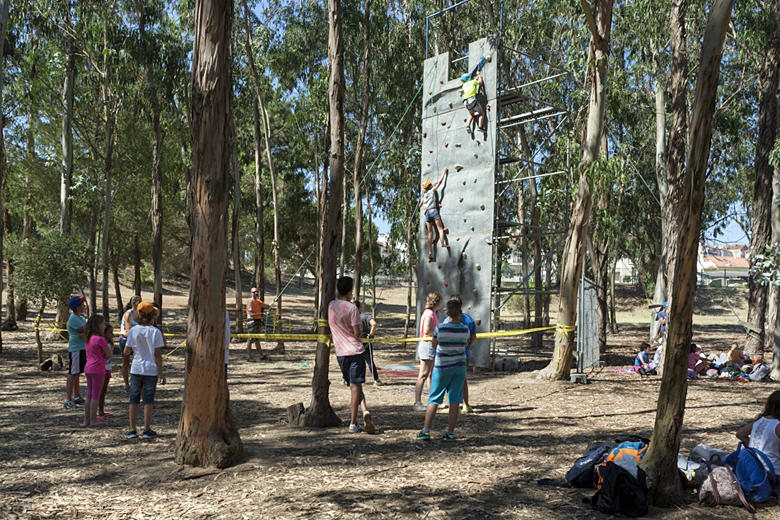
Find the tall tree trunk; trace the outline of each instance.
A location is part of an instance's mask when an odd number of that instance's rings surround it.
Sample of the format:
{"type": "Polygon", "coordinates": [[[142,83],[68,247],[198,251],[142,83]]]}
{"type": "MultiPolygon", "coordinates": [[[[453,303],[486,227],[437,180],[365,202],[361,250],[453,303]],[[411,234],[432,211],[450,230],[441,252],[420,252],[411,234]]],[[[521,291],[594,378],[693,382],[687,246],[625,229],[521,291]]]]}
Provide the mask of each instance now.
{"type": "Polygon", "coordinates": [[[89,264],[88,271],[89,299],[90,313],[97,313],[97,266],[99,258],[98,251],[99,242],[98,241],[98,225],[99,215],[97,210],[90,213],[89,222],[89,229],[87,245],[88,257],[89,264]]]}
{"type": "MultiPolygon", "coordinates": [[[[361,176],[363,168],[363,161],[366,131],[368,123],[370,96],[370,77],[371,73],[370,62],[370,12],[371,0],[364,0],[363,35],[363,64],[361,82],[362,86],[361,93],[361,106],[359,128],[355,151],[355,157],[353,169],[353,186],[355,206],[355,248],[354,271],[354,297],[356,301],[360,301],[363,250],[361,176]]],[[[366,196],[370,196],[368,188],[371,184],[367,183],[366,196]]]]}
{"type": "Polygon", "coordinates": [[[327,324],[328,306],[335,296],[336,270],[337,264],[336,254],[343,183],[345,154],[344,149],[344,64],[342,30],[341,0],[328,0],[329,37],[328,42],[328,64],[329,82],[328,86],[330,141],[329,151],[330,163],[329,193],[323,195],[327,200],[327,214],[325,219],[324,246],[321,251],[322,276],[320,282],[320,291],[317,327],[320,338],[317,343],[314,373],[312,381],[312,398],[310,407],[306,410],[305,425],[321,427],[340,425],[341,421],[334,412],[329,401],[329,384],[328,373],[330,353],[329,345],[323,338],[329,334],[329,328],[327,324]]]}
{"type": "Polygon", "coordinates": [[[236,315],[236,324],[238,333],[243,333],[243,314],[241,264],[240,231],[241,176],[241,174],[238,164],[238,151],[237,138],[234,119],[231,117],[231,163],[234,183],[233,198],[233,207],[231,223],[232,260],[233,264],[235,291],[234,308],[236,315]]]}
{"type": "Polygon", "coordinates": [[[103,35],[103,69],[102,100],[104,107],[105,130],[104,151],[104,211],[102,241],[102,311],[106,320],[110,320],[109,297],[109,242],[112,210],[111,197],[112,192],[111,183],[111,173],[113,162],[114,111],[111,105],[112,99],[110,88],[110,70],[108,42],[109,5],[107,2],[104,6],[103,35]]]}
{"type": "MultiPolygon", "coordinates": [[[[14,260],[9,256],[6,260],[7,269],[8,293],[6,300],[6,310],[7,318],[16,318],[17,316],[14,287],[10,283],[13,278],[14,268],[14,260]]],[[[4,118],[0,117],[0,199],[2,198],[2,193],[5,192],[4,185],[3,173],[5,165],[2,161],[4,160],[4,142],[2,138],[2,132],[4,129],[4,118]]],[[[11,220],[8,208],[3,206],[3,201],[0,200],[0,210],[2,210],[3,216],[0,231],[1,229],[4,236],[5,230],[11,229],[11,220]]],[[[2,298],[3,281],[0,277],[0,301],[2,298]]],[[[2,269],[2,249],[0,248],[0,269],[2,269]]],[[[2,350],[2,336],[0,332],[0,353],[2,350]]],[[[4,238],[0,237],[0,247],[4,238]]],[[[1,83],[3,78],[0,78],[1,83]]]]}
{"type": "MultiPolygon", "coordinates": [[[[150,212],[152,228],[153,301],[162,309],[163,303],[162,281],[163,276],[162,267],[163,240],[162,171],[162,155],[163,135],[161,125],[161,109],[156,80],[152,69],[155,65],[152,60],[151,49],[147,46],[144,53],[145,78],[148,100],[151,106],[151,120],[153,132],[152,143],[151,198],[150,212]]],[[[146,46],[146,33],[147,13],[143,3],[139,2],[138,6],[139,26],[139,32],[141,40],[146,46]]]]}
{"type": "MultiPolygon", "coordinates": [[[[780,80],[780,5],[776,2],[771,3],[773,26],[767,44],[764,61],[759,82],[760,97],[759,102],[759,138],[757,146],[757,170],[759,156],[763,167],[769,164],[763,164],[772,148],[777,135],[777,93],[780,80]]],[[[769,293],[771,297],[770,309],[767,313],[771,319],[769,328],[765,332],[765,338],[772,338],[773,359],[771,377],[775,381],[780,380],[780,322],[780,311],[778,301],[780,290],[772,286],[769,293]]],[[[780,244],[780,169],[774,167],[772,171],[772,190],[773,202],[770,207],[771,231],[771,244],[780,244]]]]}
{"type": "MultiPolygon", "coordinates": [[[[33,223],[30,208],[31,191],[30,186],[31,179],[29,170],[25,172],[24,184],[25,190],[23,198],[23,208],[22,241],[26,241],[32,235],[33,223]]],[[[27,157],[30,164],[35,164],[37,160],[35,149],[35,126],[36,116],[31,109],[28,114],[26,144],[27,157]]],[[[16,302],[16,321],[26,321],[27,317],[28,305],[27,301],[23,299],[16,302]]],[[[12,263],[12,259],[8,258],[8,264],[9,276],[13,267],[12,263]]],[[[34,62],[31,71],[31,77],[35,77],[36,71],[35,63],[34,62]]],[[[9,288],[9,303],[14,303],[10,297],[12,288],[9,288]]]]}
{"type": "Polygon", "coordinates": [[[414,210],[414,204],[412,196],[409,196],[406,209],[406,213],[409,217],[407,223],[406,237],[407,253],[407,278],[408,282],[407,291],[407,295],[406,314],[404,328],[404,339],[408,339],[411,326],[411,317],[413,313],[412,299],[414,270],[414,250],[415,238],[413,232],[414,224],[418,222],[416,213],[414,210]]]}
{"type": "Polygon", "coordinates": [[[683,157],[680,152],[685,147],[686,83],[687,77],[685,39],[685,0],[673,5],[671,17],[672,65],[671,96],[673,109],[667,170],[669,181],[669,266],[668,279],[670,283],[669,330],[665,358],[666,367],[662,378],[652,439],[642,465],[647,473],[650,496],[653,503],[662,507],[681,501],[681,491],[677,463],[687,390],[687,363],[692,333],[692,314],[696,285],[696,267],[706,171],[709,155],[722,49],[733,6],[733,0],[716,0],[713,5],[703,39],[690,128],[687,137],[687,154],[683,157]]]}
{"type": "Polygon", "coordinates": [[[610,269],[610,278],[609,301],[609,332],[616,335],[619,331],[616,316],[615,287],[617,255],[616,255],[611,264],[610,269]]]}
{"type": "Polygon", "coordinates": [[[589,57],[590,96],[580,169],[578,189],[573,205],[561,266],[558,318],[558,325],[555,336],[555,350],[551,363],[538,374],[539,378],[558,380],[565,380],[569,378],[573,353],[574,337],[573,330],[576,322],[577,297],[583,262],[583,242],[587,234],[592,202],[591,188],[586,175],[587,166],[599,158],[600,144],[604,122],[608,66],[613,0],[596,0],[597,12],[594,16],[585,0],[580,1],[586,16],[591,33],[589,57]]]}
{"type": "Polygon", "coordinates": [[[264,219],[264,194],[262,182],[262,163],[260,119],[258,102],[256,96],[253,100],[253,116],[254,150],[255,169],[254,174],[255,202],[255,213],[256,217],[255,232],[255,252],[254,283],[259,292],[259,298],[264,301],[265,299],[265,282],[264,219]]]}
{"type": "Polygon", "coordinates": [[[188,328],[185,355],[185,388],[175,450],[175,460],[177,464],[224,468],[239,460],[243,450],[237,427],[230,411],[228,386],[224,373],[225,293],[225,271],[227,243],[227,199],[231,152],[229,137],[232,92],[231,63],[231,45],[233,6],[231,1],[196,0],[194,13],[195,27],[192,61],[192,180],[190,192],[191,282],[188,310],[188,328]]]}
{"type": "MultiPolygon", "coordinates": [[[[532,178],[529,181],[529,202],[531,210],[530,226],[524,226],[524,236],[527,240],[529,230],[533,232],[532,240],[533,244],[534,294],[534,317],[533,328],[542,327],[542,316],[544,312],[543,294],[541,292],[544,288],[541,265],[542,261],[542,241],[541,214],[538,202],[539,198],[539,191],[536,179],[532,178]]],[[[521,127],[519,131],[519,135],[523,151],[528,161],[533,161],[532,154],[525,130],[521,127]]],[[[532,339],[534,348],[542,348],[543,334],[533,334],[532,339]]],[[[533,171],[533,163],[529,163],[529,170],[533,171]]],[[[528,308],[526,315],[531,312],[528,308]]]]}
{"type": "Polygon", "coordinates": [[[325,141],[324,146],[326,160],[323,161],[323,170],[320,182],[321,187],[319,191],[320,196],[318,200],[318,255],[316,268],[315,287],[315,306],[316,314],[315,319],[317,319],[321,311],[322,303],[320,298],[321,294],[323,275],[323,263],[327,226],[327,188],[329,181],[330,145],[330,115],[328,112],[328,120],[326,126],[327,130],[323,136],[325,141]]]}
{"type": "Polygon", "coordinates": [[[111,268],[116,300],[116,307],[120,321],[124,310],[124,305],[121,290],[121,286],[119,277],[118,260],[114,248],[113,243],[111,243],[111,268]]]}
{"type": "Polygon", "coordinates": [[[140,250],[139,237],[137,233],[134,234],[133,242],[134,272],[133,287],[134,295],[141,295],[142,290],[141,275],[141,254],[140,250]]]}
{"type": "Polygon", "coordinates": [[[341,226],[339,235],[340,239],[338,276],[340,277],[346,275],[346,245],[347,223],[349,211],[347,177],[343,176],[342,197],[342,215],[341,226]]]}
{"type": "MultiPolygon", "coordinates": [[[[72,202],[70,192],[72,184],[73,166],[73,138],[72,134],[73,118],[74,88],[76,65],[76,49],[72,37],[68,35],[72,29],[71,8],[71,1],[67,0],[66,5],[66,22],[69,26],[69,30],[65,32],[63,54],[65,62],[65,75],[62,96],[62,104],[63,110],[61,143],[62,149],[62,163],[60,193],[60,213],[59,230],[62,235],[68,235],[71,231],[72,202]]],[[[60,301],[57,305],[56,321],[59,327],[64,325],[68,317],[66,302],[60,301]]],[[[52,334],[56,339],[56,332],[52,334]]]]}
{"type": "MultiPolygon", "coordinates": [[[[667,230],[668,216],[667,212],[668,182],[666,172],[666,124],[665,87],[661,80],[661,71],[659,65],[659,59],[656,44],[651,40],[651,45],[653,49],[653,61],[655,116],[656,129],[655,138],[655,169],[656,183],[658,187],[658,199],[660,204],[661,222],[661,235],[660,246],[657,250],[659,259],[654,290],[653,303],[660,306],[666,299],[666,271],[668,259],[667,230]]],[[[651,316],[650,331],[650,341],[654,340],[660,330],[660,324],[655,318],[655,312],[651,316]]],[[[659,375],[663,372],[662,362],[658,367],[659,375]]]]}
{"type": "MultiPolygon", "coordinates": [[[[774,27],[767,41],[764,62],[759,72],[758,140],[756,144],[755,173],[750,250],[756,254],[763,254],[772,237],[772,220],[771,216],[773,169],[769,162],[769,156],[774,145],[777,132],[778,67],[780,63],[778,56],[778,31],[774,27]]],[[[768,291],[768,286],[749,276],[749,295],[748,322],[755,331],[751,331],[748,335],[744,349],[746,354],[759,353],[764,354],[764,341],[769,338],[764,332],[768,291]]],[[[775,2],[769,2],[774,8],[775,19],[780,9],[775,2]]]]}
{"type": "MultiPolygon", "coordinates": [[[[273,217],[274,238],[272,244],[274,260],[276,316],[280,317],[282,313],[281,274],[279,223],[279,208],[277,196],[277,180],[276,171],[271,150],[270,122],[260,87],[259,74],[255,64],[253,50],[253,37],[250,23],[249,8],[245,0],[243,2],[245,37],[245,45],[252,77],[254,93],[259,105],[263,131],[264,144],[271,182],[272,202],[274,208],[273,217]]],[[[277,349],[281,354],[285,352],[284,343],[280,341],[277,345],[277,349]]]]}
{"type": "MultiPolygon", "coordinates": [[[[529,265],[528,251],[529,233],[529,226],[527,221],[525,208],[526,202],[524,183],[522,182],[518,184],[518,202],[517,207],[518,221],[521,225],[521,231],[519,239],[519,245],[521,261],[521,269],[522,283],[525,290],[522,300],[523,328],[526,329],[530,328],[531,322],[531,298],[528,292],[528,278],[531,269],[529,265]]],[[[528,170],[529,176],[533,175],[533,165],[528,163],[528,170]]],[[[494,305],[498,306],[501,301],[497,301],[494,305]]],[[[523,152],[525,156],[527,150],[523,148],[523,152]]]]}
{"type": "Polygon", "coordinates": [[[372,309],[372,316],[376,319],[376,276],[373,249],[376,242],[373,233],[373,220],[371,200],[371,194],[367,192],[366,201],[367,214],[368,220],[368,252],[370,268],[372,303],[371,307],[372,309]]]}

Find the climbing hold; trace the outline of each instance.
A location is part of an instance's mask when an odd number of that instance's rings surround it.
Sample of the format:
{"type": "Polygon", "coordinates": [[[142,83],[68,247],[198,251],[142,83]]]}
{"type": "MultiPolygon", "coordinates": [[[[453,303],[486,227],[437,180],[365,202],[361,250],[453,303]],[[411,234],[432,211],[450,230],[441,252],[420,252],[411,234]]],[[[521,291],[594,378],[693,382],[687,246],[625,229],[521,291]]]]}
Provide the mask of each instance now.
{"type": "Polygon", "coordinates": [[[429,167],[432,165],[429,163],[427,163],[426,166],[429,167]]]}
{"type": "Polygon", "coordinates": [[[465,187],[466,184],[466,181],[464,181],[466,180],[462,181],[462,183],[465,187]]]}
{"type": "Polygon", "coordinates": [[[465,117],[463,120],[464,123],[468,121],[467,120],[465,117]]]}
{"type": "Polygon", "coordinates": [[[473,289],[473,291],[472,291],[474,295],[477,295],[478,294],[478,290],[477,289],[473,289]]]}
{"type": "Polygon", "coordinates": [[[462,203],[463,201],[463,197],[459,197],[459,202],[462,203]]]}
{"type": "Polygon", "coordinates": [[[464,252],[462,255],[462,257],[464,260],[468,258],[466,253],[464,252]]]}
{"type": "Polygon", "coordinates": [[[474,153],[474,157],[477,158],[478,158],[478,154],[476,153],[474,153]]]}
{"type": "Polygon", "coordinates": [[[432,95],[432,91],[429,90],[428,93],[428,95],[432,95]]]}
{"type": "Polygon", "coordinates": [[[475,229],[472,225],[471,230],[473,233],[475,230],[475,229]]]}
{"type": "Polygon", "coordinates": [[[480,209],[484,211],[485,210],[485,206],[486,205],[482,204],[480,205],[480,209]]]}
{"type": "Polygon", "coordinates": [[[425,138],[427,137],[427,133],[424,132],[423,135],[424,139],[425,138]]]}
{"type": "Polygon", "coordinates": [[[469,310],[473,309],[472,308],[472,306],[470,305],[466,308],[469,310]]]}
{"type": "Polygon", "coordinates": [[[446,287],[448,287],[448,283],[445,282],[444,285],[446,287]]]}
{"type": "Polygon", "coordinates": [[[456,142],[455,147],[461,147],[461,143],[457,143],[456,142]]]}
{"type": "Polygon", "coordinates": [[[464,218],[463,221],[465,224],[467,221],[467,219],[464,218]]]}
{"type": "Polygon", "coordinates": [[[437,108],[435,105],[432,110],[434,114],[435,113],[437,112],[437,108]]]}
{"type": "Polygon", "coordinates": [[[447,148],[449,143],[447,142],[445,142],[444,145],[445,148],[447,148]]]}
{"type": "Polygon", "coordinates": [[[443,80],[440,80],[440,84],[444,84],[443,80]]]}
{"type": "Polygon", "coordinates": [[[441,269],[441,265],[437,265],[437,268],[440,269],[441,269]]]}
{"type": "Polygon", "coordinates": [[[482,265],[478,264],[477,263],[476,268],[479,272],[481,270],[481,266],[482,265]]]}
{"type": "Polygon", "coordinates": [[[433,153],[433,150],[431,149],[429,149],[429,153],[433,153]]]}
{"type": "Polygon", "coordinates": [[[456,241],[459,242],[460,238],[461,237],[456,237],[456,241]]]}
{"type": "Polygon", "coordinates": [[[451,128],[451,125],[448,125],[447,127],[448,129],[451,128]]]}
{"type": "Polygon", "coordinates": [[[444,122],[443,120],[441,123],[442,126],[445,126],[446,124],[445,120],[444,122]]]}
{"type": "Polygon", "coordinates": [[[456,172],[458,172],[463,169],[463,166],[459,164],[454,165],[456,172]]]}
{"type": "Polygon", "coordinates": [[[426,285],[430,285],[430,281],[426,281],[426,285]]]}
{"type": "Polygon", "coordinates": [[[474,183],[477,183],[478,178],[475,177],[473,180],[474,183]]]}
{"type": "Polygon", "coordinates": [[[448,103],[449,107],[449,108],[453,108],[453,103],[451,102],[448,103]]]}

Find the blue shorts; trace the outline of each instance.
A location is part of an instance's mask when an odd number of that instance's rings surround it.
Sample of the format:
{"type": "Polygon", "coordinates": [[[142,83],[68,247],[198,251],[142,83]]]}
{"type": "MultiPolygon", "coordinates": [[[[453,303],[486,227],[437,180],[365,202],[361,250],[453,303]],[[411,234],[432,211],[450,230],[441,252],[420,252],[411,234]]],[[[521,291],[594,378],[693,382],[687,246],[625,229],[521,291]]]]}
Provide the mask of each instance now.
{"type": "Polygon", "coordinates": [[[365,353],[349,356],[337,356],[337,360],[341,370],[343,379],[349,384],[354,383],[361,383],[365,382],[366,376],[366,362],[365,353]]]}
{"type": "Polygon", "coordinates": [[[448,400],[449,404],[459,404],[463,402],[463,390],[466,377],[466,367],[456,367],[452,368],[442,369],[433,368],[428,404],[442,405],[445,392],[448,392],[448,400]]]}
{"type": "Polygon", "coordinates": [[[129,404],[140,404],[141,391],[143,388],[143,400],[144,404],[153,404],[156,392],[157,376],[149,376],[134,374],[130,374],[130,395],[129,404]]]}
{"type": "Polygon", "coordinates": [[[425,212],[426,222],[433,223],[441,218],[439,214],[438,209],[430,209],[425,212]]]}

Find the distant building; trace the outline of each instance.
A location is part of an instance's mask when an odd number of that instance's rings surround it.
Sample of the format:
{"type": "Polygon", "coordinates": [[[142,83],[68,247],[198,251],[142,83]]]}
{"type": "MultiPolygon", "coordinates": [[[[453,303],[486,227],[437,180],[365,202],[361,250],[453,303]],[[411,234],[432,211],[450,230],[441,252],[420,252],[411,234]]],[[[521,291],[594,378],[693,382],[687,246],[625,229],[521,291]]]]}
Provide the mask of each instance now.
{"type": "Polygon", "coordinates": [[[749,275],[750,263],[748,259],[749,249],[746,245],[713,246],[706,244],[700,244],[697,265],[697,273],[698,283],[702,285],[731,286],[739,286],[747,283],[749,275]]]}

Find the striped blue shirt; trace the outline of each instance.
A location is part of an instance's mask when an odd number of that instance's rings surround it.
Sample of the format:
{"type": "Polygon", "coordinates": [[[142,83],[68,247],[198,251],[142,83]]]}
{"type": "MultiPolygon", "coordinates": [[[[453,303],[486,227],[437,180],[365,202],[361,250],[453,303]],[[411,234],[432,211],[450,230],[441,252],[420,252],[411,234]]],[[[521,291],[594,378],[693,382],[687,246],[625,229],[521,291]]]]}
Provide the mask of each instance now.
{"type": "Polygon", "coordinates": [[[438,344],[437,346],[434,367],[436,369],[449,369],[458,368],[465,369],[466,365],[466,349],[471,334],[469,328],[461,322],[455,323],[443,323],[438,325],[433,333],[433,337],[437,339],[438,344]]]}

